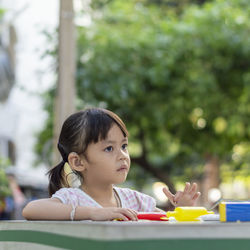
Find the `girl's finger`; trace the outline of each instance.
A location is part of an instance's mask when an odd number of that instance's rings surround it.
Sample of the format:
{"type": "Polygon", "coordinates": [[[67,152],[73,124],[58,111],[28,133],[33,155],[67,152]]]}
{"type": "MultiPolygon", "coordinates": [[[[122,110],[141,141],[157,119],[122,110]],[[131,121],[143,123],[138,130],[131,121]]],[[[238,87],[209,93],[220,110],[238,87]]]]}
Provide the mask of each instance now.
{"type": "Polygon", "coordinates": [[[128,221],[129,220],[126,216],[121,213],[114,213],[112,217],[113,220],[119,220],[128,221]]]}
{"type": "Polygon", "coordinates": [[[164,193],[170,201],[172,204],[174,200],[174,195],[165,187],[164,186],[163,191],[164,193]]]}
{"type": "Polygon", "coordinates": [[[132,221],[137,220],[138,220],[137,215],[134,213],[129,209],[121,209],[119,212],[121,213],[131,220],[134,220],[132,221]]]}
{"type": "Polygon", "coordinates": [[[188,182],[187,181],[184,189],[184,193],[188,193],[190,189],[190,183],[188,182]]]}
{"type": "Polygon", "coordinates": [[[180,198],[183,194],[183,192],[181,191],[177,191],[174,197],[174,198],[173,200],[176,204],[180,198]]]}
{"type": "Polygon", "coordinates": [[[198,193],[195,193],[192,199],[194,201],[198,199],[200,197],[201,193],[200,192],[196,192],[198,193]]]}
{"type": "Polygon", "coordinates": [[[137,219],[138,221],[137,212],[135,210],[131,209],[128,210],[134,215],[136,221],[137,219]]]}
{"type": "Polygon", "coordinates": [[[137,211],[136,211],[132,209],[127,209],[130,211],[134,214],[137,215],[138,214],[137,211]]]}
{"type": "Polygon", "coordinates": [[[189,193],[191,194],[192,193],[196,193],[197,189],[197,184],[195,183],[193,183],[190,189],[189,193]]]}
{"type": "Polygon", "coordinates": [[[132,220],[133,220],[137,221],[138,219],[137,214],[134,210],[130,209],[128,209],[128,211],[132,216],[132,220]]]}

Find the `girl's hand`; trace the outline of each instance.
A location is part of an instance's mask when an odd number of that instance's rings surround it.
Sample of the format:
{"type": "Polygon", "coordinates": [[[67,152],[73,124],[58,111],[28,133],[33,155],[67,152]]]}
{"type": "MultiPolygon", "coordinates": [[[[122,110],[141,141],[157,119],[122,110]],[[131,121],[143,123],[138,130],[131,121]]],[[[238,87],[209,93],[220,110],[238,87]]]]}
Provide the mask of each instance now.
{"type": "Polygon", "coordinates": [[[113,220],[115,219],[127,221],[129,220],[136,221],[138,220],[137,216],[137,212],[131,209],[121,208],[108,207],[106,208],[92,208],[91,211],[90,219],[94,221],[98,221],[113,220]]]}
{"type": "Polygon", "coordinates": [[[197,192],[197,185],[196,183],[190,184],[188,181],[185,186],[184,191],[177,191],[175,195],[173,195],[165,186],[163,189],[164,194],[165,194],[171,203],[175,206],[194,206],[196,202],[200,195],[200,192],[197,192]]]}

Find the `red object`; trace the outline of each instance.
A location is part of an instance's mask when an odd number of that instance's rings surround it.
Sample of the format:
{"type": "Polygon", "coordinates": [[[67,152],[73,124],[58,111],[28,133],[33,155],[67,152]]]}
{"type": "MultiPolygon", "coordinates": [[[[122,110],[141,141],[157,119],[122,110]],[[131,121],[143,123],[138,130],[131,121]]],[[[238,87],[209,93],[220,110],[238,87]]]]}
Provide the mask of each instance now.
{"type": "Polygon", "coordinates": [[[168,219],[165,213],[140,213],[138,214],[137,215],[138,219],[141,220],[145,220],[160,221],[167,221],[168,219]]]}

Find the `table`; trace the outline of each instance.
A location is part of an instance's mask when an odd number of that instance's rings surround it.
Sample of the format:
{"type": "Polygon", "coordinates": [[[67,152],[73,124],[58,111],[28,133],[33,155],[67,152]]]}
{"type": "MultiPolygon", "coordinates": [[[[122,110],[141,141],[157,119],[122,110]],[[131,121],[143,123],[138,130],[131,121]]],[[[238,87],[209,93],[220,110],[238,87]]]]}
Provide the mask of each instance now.
{"type": "Polygon", "coordinates": [[[147,221],[131,222],[122,222],[116,221],[110,222],[72,221],[0,221],[0,249],[6,249],[10,250],[15,249],[21,250],[38,249],[54,250],[59,249],[113,250],[164,250],[168,249],[175,250],[179,249],[204,250],[242,250],[250,249],[250,222],[238,223],[204,222],[182,223],[147,221]]]}

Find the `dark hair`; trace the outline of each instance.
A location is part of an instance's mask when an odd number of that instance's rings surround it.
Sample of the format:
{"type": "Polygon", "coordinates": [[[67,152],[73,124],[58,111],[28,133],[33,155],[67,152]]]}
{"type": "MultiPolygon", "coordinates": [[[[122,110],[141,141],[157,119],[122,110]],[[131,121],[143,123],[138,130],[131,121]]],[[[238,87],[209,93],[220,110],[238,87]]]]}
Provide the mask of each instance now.
{"type": "MultiPolygon", "coordinates": [[[[62,161],[48,172],[49,176],[49,187],[48,187],[50,196],[58,190],[64,186],[69,186],[65,180],[63,171],[64,165],[68,160],[68,156],[71,152],[75,152],[79,154],[85,154],[87,148],[90,143],[96,143],[100,140],[106,139],[108,133],[111,127],[114,123],[118,125],[123,133],[124,137],[128,137],[128,133],[125,125],[121,119],[114,113],[108,110],[99,108],[90,108],[78,112],[73,114],[66,119],[62,127],[58,143],[58,149],[62,157],[62,161]]],[[[79,173],[77,173],[79,177],[81,177],[79,173]]]]}

